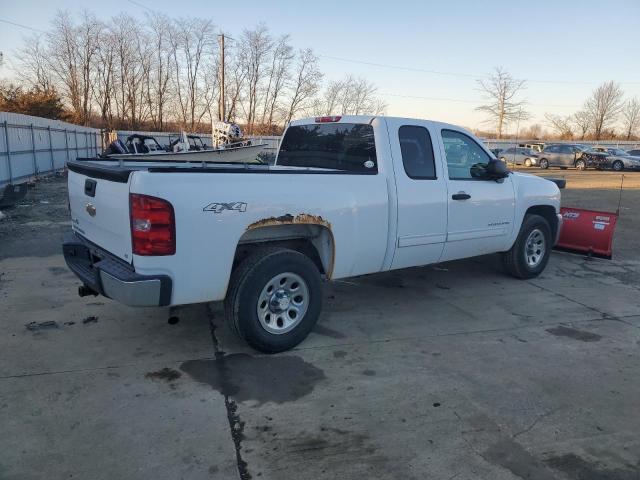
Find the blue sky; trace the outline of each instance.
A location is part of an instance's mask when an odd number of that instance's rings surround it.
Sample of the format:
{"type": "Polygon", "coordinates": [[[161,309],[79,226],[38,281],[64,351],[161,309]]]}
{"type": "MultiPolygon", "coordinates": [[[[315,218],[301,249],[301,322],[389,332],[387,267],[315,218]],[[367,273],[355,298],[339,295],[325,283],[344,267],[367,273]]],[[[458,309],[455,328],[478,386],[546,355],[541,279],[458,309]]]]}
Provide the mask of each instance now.
{"type": "MultiPolygon", "coordinates": [[[[322,70],[328,79],[341,78],[346,72],[365,77],[375,83],[388,105],[387,114],[441,120],[473,127],[481,126],[482,114],[473,111],[480,97],[474,76],[487,74],[493,67],[501,65],[516,77],[529,80],[523,95],[528,101],[532,120],[544,124],[544,112],[568,114],[578,109],[594,87],[603,81],[612,80],[620,82],[627,95],[640,97],[640,0],[576,1],[437,1],[347,1],[325,0],[321,2],[243,0],[239,1],[169,0],[135,0],[165,14],[204,16],[213,19],[217,26],[232,36],[262,21],[276,34],[289,33],[295,47],[312,47],[320,57],[322,70]],[[340,60],[336,58],[403,67],[408,69],[391,68],[340,60]]],[[[144,14],[145,9],[127,0],[111,0],[106,4],[78,0],[36,1],[0,0],[0,18],[44,30],[58,8],[74,12],[87,8],[96,12],[144,14]]],[[[0,76],[10,76],[7,66],[28,30],[0,22],[0,47],[7,61],[0,71],[0,76]]]]}

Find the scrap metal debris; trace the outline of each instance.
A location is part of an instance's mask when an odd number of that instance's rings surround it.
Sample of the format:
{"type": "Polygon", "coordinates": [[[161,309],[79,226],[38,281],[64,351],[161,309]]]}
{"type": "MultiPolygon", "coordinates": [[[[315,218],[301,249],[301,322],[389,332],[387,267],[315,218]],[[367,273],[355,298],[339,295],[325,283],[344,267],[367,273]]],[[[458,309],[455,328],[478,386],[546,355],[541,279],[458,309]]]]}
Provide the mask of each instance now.
{"type": "Polygon", "coordinates": [[[59,328],[58,322],[50,320],[51,321],[36,322],[34,321],[27,324],[25,326],[27,330],[34,331],[50,329],[55,329],[59,328]]]}
{"type": "Polygon", "coordinates": [[[89,316],[85,318],[82,321],[83,324],[96,323],[97,323],[98,319],[98,317],[96,316],[89,316]]]}

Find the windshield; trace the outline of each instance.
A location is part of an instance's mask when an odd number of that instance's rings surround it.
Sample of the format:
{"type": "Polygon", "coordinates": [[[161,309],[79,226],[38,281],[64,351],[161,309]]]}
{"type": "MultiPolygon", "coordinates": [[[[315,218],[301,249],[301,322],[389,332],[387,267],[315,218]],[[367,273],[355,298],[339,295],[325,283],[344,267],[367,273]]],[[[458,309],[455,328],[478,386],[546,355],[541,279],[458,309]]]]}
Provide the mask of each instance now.
{"type": "Polygon", "coordinates": [[[144,144],[148,149],[150,151],[158,151],[162,150],[162,149],[155,139],[148,138],[144,140],[144,144]]]}

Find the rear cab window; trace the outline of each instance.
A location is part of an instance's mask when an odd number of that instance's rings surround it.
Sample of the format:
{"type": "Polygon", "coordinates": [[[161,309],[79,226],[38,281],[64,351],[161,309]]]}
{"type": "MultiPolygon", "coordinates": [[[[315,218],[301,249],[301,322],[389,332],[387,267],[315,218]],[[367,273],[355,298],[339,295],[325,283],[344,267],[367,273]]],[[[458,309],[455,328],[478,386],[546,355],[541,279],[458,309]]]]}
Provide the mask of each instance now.
{"type": "Polygon", "coordinates": [[[419,126],[404,125],[399,128],[398,133],[400,147],[404,169],[408,177],[415,179],[436,179],[435,165],[433,148],[430,134],[426,128],[419,126]]]}
{"type": "Polygon", "coordinates": [[[290,126],[286,131],[279,150],[277,161],[277,165],[336,170],[362,174],[376,174],[378,170],[373,126],[368,124],[342,123],[316,123],[318,124],[296,125],[290,126]]]}

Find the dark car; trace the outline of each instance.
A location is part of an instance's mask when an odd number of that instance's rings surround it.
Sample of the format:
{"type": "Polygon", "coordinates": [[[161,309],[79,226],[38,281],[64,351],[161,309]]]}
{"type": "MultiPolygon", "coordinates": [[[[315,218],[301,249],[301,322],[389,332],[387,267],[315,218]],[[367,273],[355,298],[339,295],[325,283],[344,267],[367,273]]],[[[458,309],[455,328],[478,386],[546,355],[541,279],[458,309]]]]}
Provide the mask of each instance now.
{"type": "Polygon", "coordinates": [[[606,157],[606,154],[590,150],[587,146],[579,144],[547,144],[539,155],[538,163],[541,169],[546,169],[550,167],[559,167],[563,169],[574,167],[579,170],[583,170],[589,167],[593,167],[600,168],[602,163],[606,157]]]}
{"type": "Polygon", "coordinates": [[[523,165],[527,167],[536,166],[538,158],[538,152],[526,147],[512,147],[500,152],[500,159],[506,163],[511,163],[517,165],[523,165]]]}
{"type": "Polygon", "coordinates": [[[640,156],[640,149],[635,149],[627,151],[628,154],[632,156],[640,156]]]}

